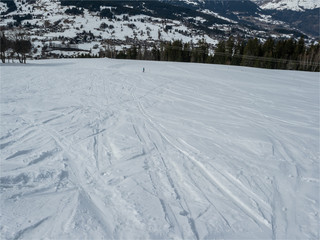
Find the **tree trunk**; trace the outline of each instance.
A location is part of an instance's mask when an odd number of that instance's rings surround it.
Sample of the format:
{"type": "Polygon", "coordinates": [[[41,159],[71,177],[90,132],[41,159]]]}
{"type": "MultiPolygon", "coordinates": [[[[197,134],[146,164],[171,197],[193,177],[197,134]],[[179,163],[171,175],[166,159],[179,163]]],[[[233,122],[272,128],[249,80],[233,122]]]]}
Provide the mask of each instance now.
{"type": "Polygon", "coordinates": [[[23,60],[21,56],[20,58],[20,54],[17,54],[19,62],[22,63],[23,63],[23,60]]]}
{"type": "Polygon", "coordinates": [[[3,52],[1,52],[1,57],[2,63],[5,63],[5,53],[3,52]]]}

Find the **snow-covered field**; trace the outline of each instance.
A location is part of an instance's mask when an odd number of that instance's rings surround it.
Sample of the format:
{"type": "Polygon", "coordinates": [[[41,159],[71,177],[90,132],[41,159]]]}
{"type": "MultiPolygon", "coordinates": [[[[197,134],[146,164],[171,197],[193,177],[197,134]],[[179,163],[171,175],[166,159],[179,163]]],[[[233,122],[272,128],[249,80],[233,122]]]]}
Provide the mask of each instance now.
{"type": "Polygon", "coordinates": [[[260,239],[319,239],[319,73],[270,70],[215,65],[99,59],[33,61],[26,65],[10,64],[0,65],[1,77],[1,127],[0,131],[1,167],[0,189],[1,193],[0,238],[5,239],[260,239]],[[147,71],[142,73],[143,66],[147,71]]]}

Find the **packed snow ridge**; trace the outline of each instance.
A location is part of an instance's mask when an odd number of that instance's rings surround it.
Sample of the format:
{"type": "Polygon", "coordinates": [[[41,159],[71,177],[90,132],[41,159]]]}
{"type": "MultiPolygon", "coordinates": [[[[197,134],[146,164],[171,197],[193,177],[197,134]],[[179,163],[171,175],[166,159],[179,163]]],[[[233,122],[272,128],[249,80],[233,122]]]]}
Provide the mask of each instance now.
{"type": "Polygon", "coordinates": [[[0,130],[1,166],[0,188],[1,192],[1,239],[249,239],[319,239],[319,73],[284,71],[213,65],[102,59],[32,61],[27,65],[7,64],[0,65],[1,75],[1,126],[0,130]]]}

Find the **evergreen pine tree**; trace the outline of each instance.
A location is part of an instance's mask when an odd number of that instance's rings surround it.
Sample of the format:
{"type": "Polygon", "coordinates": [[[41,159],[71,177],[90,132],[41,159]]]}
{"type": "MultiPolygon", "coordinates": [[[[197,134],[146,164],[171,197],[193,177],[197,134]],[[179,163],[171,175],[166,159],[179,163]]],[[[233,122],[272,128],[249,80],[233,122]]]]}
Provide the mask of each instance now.
{"type": "Polygon", "coordinates": [[[230,36],[225,45],[225,51],[226,55],[225,64],[230,65],[232,61],[233,54],[234,48],[234,40],[232,36],[230,36]]]}
{"type": "Polygon", "coordinates": [[[217,64],[225,64],[226,60],[226,56],[224,55],[226,54],[225,49],[225,43],[222,39],[217,45],[217,48],[215,49],[214,56],[214,63],[217,64]]]}

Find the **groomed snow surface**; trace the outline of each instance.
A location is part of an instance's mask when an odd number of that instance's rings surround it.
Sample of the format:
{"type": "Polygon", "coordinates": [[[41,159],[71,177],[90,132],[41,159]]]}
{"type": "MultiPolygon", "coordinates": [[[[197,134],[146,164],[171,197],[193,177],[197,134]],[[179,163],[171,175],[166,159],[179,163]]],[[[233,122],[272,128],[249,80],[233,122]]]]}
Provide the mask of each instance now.
{"type": "Polygon", "coordinates": [[[213,65],[100,59],[30,61],[27,65],[15,64],[1,64],[1,129],[0,133],[1,163],[1,225],[1,239],[272,239],[319,239],[319,73],[271,70],[213,65]]]}

